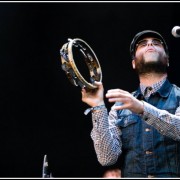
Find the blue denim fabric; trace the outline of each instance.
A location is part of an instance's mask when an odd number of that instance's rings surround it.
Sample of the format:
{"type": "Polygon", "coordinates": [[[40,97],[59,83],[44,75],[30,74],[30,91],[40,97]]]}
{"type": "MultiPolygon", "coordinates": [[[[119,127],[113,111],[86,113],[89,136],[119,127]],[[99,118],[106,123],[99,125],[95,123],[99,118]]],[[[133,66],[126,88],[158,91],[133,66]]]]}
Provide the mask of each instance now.
{"type": "MultiPolygon", "coordinates": [[[[121,135],[122,143],[122,153],[120,157],[121,167],[123,177],[180,177],[180,143],[160,134],[156,129],[149,125],[143,120],[142,120],[140,115],[135,114],[128,110],[117,111],[118,115],[117,127],[118,125],[122,131],[122,137],[121,135]]],[[[160,109],[166,110],[174,115],[176,110],[179,105],[180,99],[180,90],[177,86],[172,84],[167,80],[166,80],[162,87],[154,94],[151,95],[147,102],[151,104],[160,109]]],[[[143,99],[140,88],[132,94],[139,99],[143,99]]]]}

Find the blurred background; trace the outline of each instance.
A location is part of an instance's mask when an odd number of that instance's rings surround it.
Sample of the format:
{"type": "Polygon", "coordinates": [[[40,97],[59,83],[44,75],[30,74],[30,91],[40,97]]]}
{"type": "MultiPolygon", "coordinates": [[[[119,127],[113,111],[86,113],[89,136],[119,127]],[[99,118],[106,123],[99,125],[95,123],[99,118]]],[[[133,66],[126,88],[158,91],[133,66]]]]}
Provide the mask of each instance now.
{"type": "MultiPolygon", "coordinates": [[[[53,177],[101,177],[107,167],[103,167],[98,163],[93,144],[90,135],[92,129],[91,114],[84,116],[84,111],[88,106],[81,101],[81,88],[74,86],[70,83],[61,67],[61,61],[59,51],[63,44],[67,43],[67,38],[81,38],[89,44],[96,54],[101,65],[105,92],[109,89],[114,88],[120,88],[130,92],[135,90],[139,84],[138,79],[131,67],[131,60],[129,50],[129,46],[132,39],[137,32],[147,29],[151,29],[160,32],[165,39],[168,45],[170,53],[170,57],[169,78],[171,82],[180,86],[180,80],[179,76],[180,66],[180,39],[173,37],[171,31],[174,26],[180,26],[180,19],[179,14],[180,4],[175,2],[171,3],[161,3],[145,2],[141,3],[119,2],[84,2],[80,3],[76,2],[27,2],[19,3],[5,2],[0,4],[0,177],[42,177],[42,169],[44,154],[48,156],[49,167],[53,177]]],[[[107,102],[108,109],[113,105],[107,102]]],[[[118,162],[112,167],[118,167],[118,162]]]]}

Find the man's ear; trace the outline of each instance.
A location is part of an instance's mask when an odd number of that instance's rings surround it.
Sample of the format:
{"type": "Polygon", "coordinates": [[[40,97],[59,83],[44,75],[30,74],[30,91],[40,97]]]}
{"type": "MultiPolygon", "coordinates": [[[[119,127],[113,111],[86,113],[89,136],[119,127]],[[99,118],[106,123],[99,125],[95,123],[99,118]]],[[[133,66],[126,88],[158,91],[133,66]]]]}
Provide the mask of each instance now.
{"type": "Polygon", "coordinates": [[[135,60],[134,58],[132,61],[132,65],[133,69],[136,69],[135,60]]]}

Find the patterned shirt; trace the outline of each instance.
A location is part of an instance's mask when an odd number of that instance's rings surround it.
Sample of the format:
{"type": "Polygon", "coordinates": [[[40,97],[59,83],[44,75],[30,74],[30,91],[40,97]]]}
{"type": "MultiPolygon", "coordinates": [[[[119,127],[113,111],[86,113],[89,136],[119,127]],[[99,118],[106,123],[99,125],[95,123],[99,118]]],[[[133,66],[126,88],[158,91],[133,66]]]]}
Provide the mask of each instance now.
{"type": "Polygon", "coordinates": [[[148,87],[142,84],[140,84],[140,88],[142,93],[147,100],[150,96],[152,94],[159,90],[163,84],[166,80],[166,77],[164,78],[160,81],[152,85],[151,88],[149,85],[148,87]]]}
{"type": "MultiPolygon", "coordinates": [[[[108,112],[106,108],[103,109],[98,111],[96,111],[92,112],[92,116],[93,128],[91,132],[91,137],[94,143],[94,147],[97,155],[98,161],[103,165],[110,165],[114,164],[117,160],[121,151],[122,143],[120,138],[121,132],[120,128],[115,125],[116,120],[118,119],[116,110],[111,110],[108,115],[108,112]]],[[[171,114],[165,110],[161,110],[144,101],[144,113],[140,116],[145,120],[147,124],[151,125],[158,130],[161,134],[169,137],[175,140],[176,140],[180,141],[180,107],[177,108],[175,115],[171,114]]],[[[151,93],[153,93],[159,89],[162,85],[165,82],[166,78],[152,85],[150,93],[144,96],[149,97],[151,93]]],[[[140,86],[142,93],[146,92],[146,87],[142,85],[140,85],[140,86]]]]}

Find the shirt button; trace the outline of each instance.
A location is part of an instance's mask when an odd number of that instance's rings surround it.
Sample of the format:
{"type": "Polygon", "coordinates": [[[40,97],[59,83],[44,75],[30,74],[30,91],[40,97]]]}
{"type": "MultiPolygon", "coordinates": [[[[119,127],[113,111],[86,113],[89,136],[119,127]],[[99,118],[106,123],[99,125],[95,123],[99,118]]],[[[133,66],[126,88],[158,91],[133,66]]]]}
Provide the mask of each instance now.
{"type": "Polygon", "coordinates": [[[151,129],[147,128],[144,130],[147,132],[151,131],[151,129]]]}
{"type": "Polygon", "coordinates": [[[147,156],[148,155],[153,153],[150,151],[146,151],[147,156]]]}

